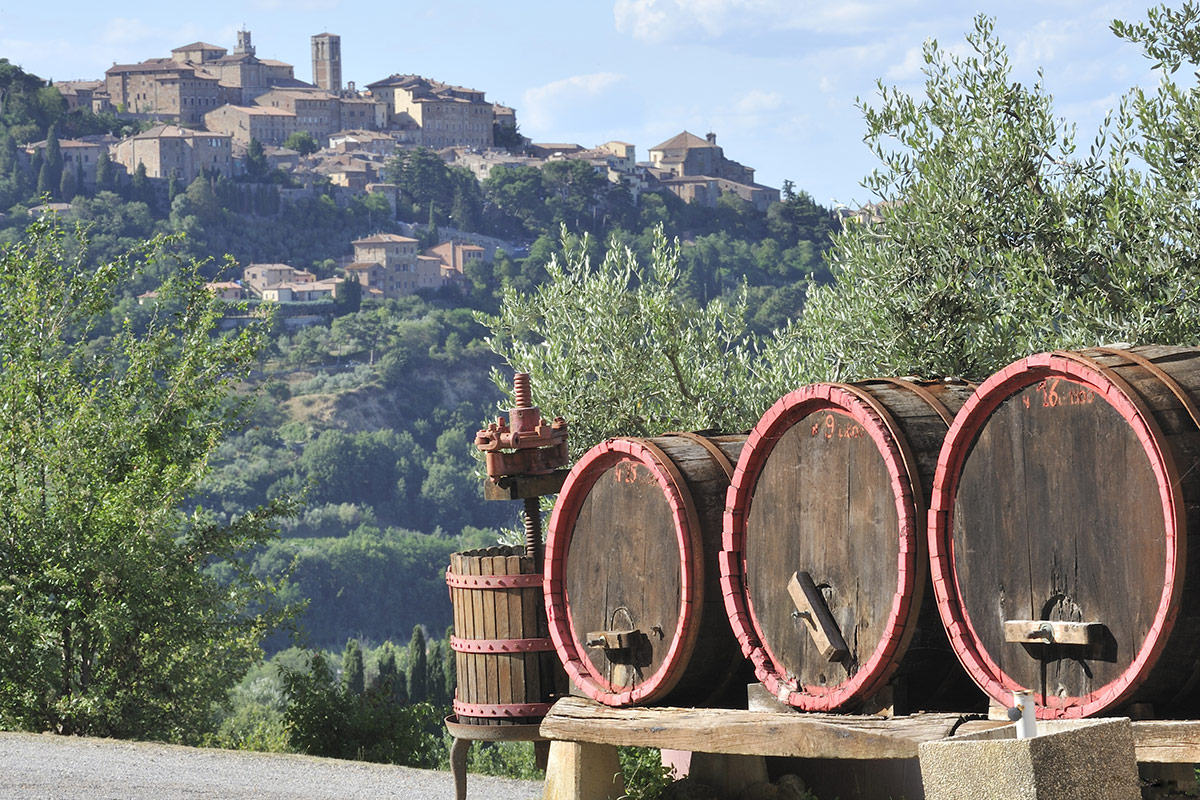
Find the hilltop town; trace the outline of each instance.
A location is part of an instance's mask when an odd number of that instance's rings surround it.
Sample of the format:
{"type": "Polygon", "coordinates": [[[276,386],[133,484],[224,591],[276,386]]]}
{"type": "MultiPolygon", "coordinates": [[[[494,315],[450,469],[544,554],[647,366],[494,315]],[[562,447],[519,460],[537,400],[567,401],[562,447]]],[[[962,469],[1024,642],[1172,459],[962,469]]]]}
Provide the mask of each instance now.
{"type": "MultiPolygon", "coordinates": [[[[713,132],[701,137],[685,131],[648,149],[648,161],[638,161],[635,144],[613,140],[590,147],[574,143],[537,143],[520,136],[516,108],[487,100],[485,92],[411,74],[391,74],[358,89],[354,81],[343,82],[341,36],[328,32],[311,36],[312,82],[298,79],[294,65],[257,57],[250,30],[242,30],[233,50],[200,41],[174,48],[168,57],[151,57],[136,64],[114,64],[101,79],[55,82],[68,106],[136,122],[143,129],[125,138],[103,135],[58,140],[64,171],[74,172],[82,190],[94,189],[99,179],[119,185],[139,176],[164,193],[167,182],[186,186],[201,177],[245,180],[255,158],[290,176],[290,186],[271,186],[285,201],[320,190],[340,200],[363,194],[384,197],[395,213],[398,191],[383,175],[387,161],[406,149],[429,148],[448,165],[465,168],[482,182],[498,167],[542,167],[556,161],[582,161],[612,184],[625,187],[634,205],[645,191],[669,192],[686,202],[712,208],[722,194],[733,194],[762,211],[781,198],[779,190],[755,183],[753,169],[726,157],[713,132]],[[101,179],[103,169],[116,174],[101,179]]],[[[353,241],[354,254],[341,260],[346,279],[357,279],[367,296],[397,297],[462,281],[464,264],[495,249],[455,240],[418,253],[416,239],[391,233],[353,241]]],[[[243,281],[213,287],[231,299],[250,297],[287,302],[335,296],[342,277],[318,282],[311,272],[282,265],[248,265],[243,281]]],[[[27,144],[26,153],[35,160],[48,144],[44,141],[27,144]]]]}

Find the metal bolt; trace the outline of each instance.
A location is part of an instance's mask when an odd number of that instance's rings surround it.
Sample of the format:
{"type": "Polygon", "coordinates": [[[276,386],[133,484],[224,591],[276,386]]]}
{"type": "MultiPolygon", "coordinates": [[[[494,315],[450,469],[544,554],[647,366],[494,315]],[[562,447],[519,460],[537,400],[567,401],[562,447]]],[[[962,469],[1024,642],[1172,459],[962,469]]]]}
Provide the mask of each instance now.
{"type": "Polygon", "coordinates": [[[532,401],[530,379],[530,373],[515,373],[514,381],[515,406],[519,408],[525,408],[532,407],[532,401]]]}
{"type": "Polygon", "coordinates": [[[535,567],[540,572],[541,562],[540,553],[542,538],[540,505],[537,496],[524,499],[525,548],[527,556],[533,559],[535,567]]]}

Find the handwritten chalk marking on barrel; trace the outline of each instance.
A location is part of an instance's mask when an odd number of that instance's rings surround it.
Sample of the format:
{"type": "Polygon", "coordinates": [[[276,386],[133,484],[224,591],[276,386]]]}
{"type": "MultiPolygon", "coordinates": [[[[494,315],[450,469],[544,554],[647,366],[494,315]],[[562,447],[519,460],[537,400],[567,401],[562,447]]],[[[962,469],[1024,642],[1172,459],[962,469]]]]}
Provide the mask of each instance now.
{"type": "Polygon", "coordinates": [[[788,584],[788,592],[797,609],[793,616],[803,620],[805,628],[813,638],[815,644],[825,658],[832,662],[842,661],[849,653],[849,649],[831,612],[822,593],[816,586],[809,573],[800,571],[793,574],[788,584]]]}

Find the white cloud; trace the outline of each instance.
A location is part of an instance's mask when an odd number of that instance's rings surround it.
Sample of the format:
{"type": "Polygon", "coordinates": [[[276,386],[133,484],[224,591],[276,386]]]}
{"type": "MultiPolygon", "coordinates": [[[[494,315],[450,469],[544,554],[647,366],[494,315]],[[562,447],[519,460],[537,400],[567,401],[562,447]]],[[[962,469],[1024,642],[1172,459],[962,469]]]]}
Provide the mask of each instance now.
{"type": "Polygon", "coordinates": [[[668,13],[660,8],[656,10],[657,0],[616,0],[613,11],[616,26],[619,31],[632,33],[635,38],[651,41],[657,41],[665,37],[666,28],[663,24],[668,13]]]}
{"type": "Polygon", "coordinates": [[[649,42],[678,41],[698,36],[709,39],[718,39],[730,34],[794,31],[828,34],[854,34],[891,27],[889,21],[899,17],[905,8],[914,6],[917,0],[862,0],[826,4],[798,3],[793,0],[615,0],[613,10],[617,30],[649,42]]]}
{"type": "Polygon", "coordinates": [[[778,92],[753,89],[741,98],[736,105],[737,111],[747,114],[757,114],[774,111],[780,108],[783,103],[783,96],[778,92]]]}
{"type": "MultiPolygon", "coordinates": [[[[105,22],[101,32],[100,38],[103,43],[114,48],[126,48],[134,46],[151,45],[166,41],[174,41],[173,47],[189,43],[194,40],[198,30],[196,26],[154,26],[135,18],[112,18],[105,22]]],[[[155,50],[154,55],[160,54],[155,50]]]]}
{"type": "Polygon", "coordinates": [[[557,117],[577,106],[580,101],[600,95],[622,80],[624,76],[618,73],[604,72],[573,76],[525,91],[523,98],[524,104],[521,109],[522,126],[531,129],[541,129],[552,126],[557,117]]]}

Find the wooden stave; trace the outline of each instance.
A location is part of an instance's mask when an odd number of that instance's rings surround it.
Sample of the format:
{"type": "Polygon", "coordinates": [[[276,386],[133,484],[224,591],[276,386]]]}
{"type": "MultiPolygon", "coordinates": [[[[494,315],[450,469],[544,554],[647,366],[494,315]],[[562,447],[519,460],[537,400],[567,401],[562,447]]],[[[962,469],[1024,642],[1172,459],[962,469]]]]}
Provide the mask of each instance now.
{"type": "Polygon", "coordinates": [[[1143,447],[1156,481],[1166,542],[1162,586],[1155,618],[1134,657],[1117,679],[1084,696],[1046,697],[1035,691],[1038,719],[1078,718],[1131,710],[1136,703],[1160,716],[1189,718],[1200,714],[1200,579],[1186,580],[1200,568],[1200,473],[1193,467],[1200,462],[1200,419],[1195,398],[1200,397],[1200,349],[1153,345],[1126,349],[1092,348],[1074,352],[1041,353],[1015,362],[985,381],[957,417],[940,455],[928,528],[930,559],[938,610],[961,662],[975,681],[996,704],[1010,704],[1012,691],[1025,687],[999,666],[985,647],[963,602],[955,561],[953,510],[963,466],[988,420],[1005,402],[1047,378],[1062,377],[1092,390],[1127,424],[1143,447]]]}
{"type": "Polygon", "coordinates": [[[605,705],[618,706],[675,704],[722,705],[745,702],[733,698],[737,676],[749,674],[723,616],[716,557],[719,547],[726,475],[745,441],[745,436],[673,433],[651,438],[618,437],[599,444],[583,456],[568,475],[552,514],[547,539],[544,588],[550,636],[569,679],[580,692],[605,705]],[[622,461],[631,461],[656,470],[664,495],[672,494],[674,532],[679,546],[681,573],[687,573],[687,588],[680,591],[679,603],[688,618],[676,628],[667,656],[652,678],[631,689],[615,686],[597,671],[586,654],[567,594],[567,560],[579,511],[596,482],[622,461]],[[675,467],[681,451],[710,468],[704,477],[675,467]],[[697,649],[706,655],[703,659],[691,659],[697,649]]]}
{"type": "MultiPolygon", "coordinates": [[[[728,494],[722,550],[722,588],[728,617],[744,653],[754,664],[756,676],[773,695],[788,704],[806,711],[853,711],[899,674],[914,676],[923,670],[919,663],[933,664],[944,673],[940,679],[929,681],[905,705],[923,710],[979,706],[980,698],[955,663],[935,608],[921,599],[931,591],[924,549],[925,516],[939,449],[934,443],[910,449],[909,440],[941,439],[956,411],[971,393],[972,385],[959,381],[915,381],[910,379],[880,378],[851,384],[813,384],[786,395],[767,411],[752,431],[728,494]],[[873,427],[872,437],[882,452],[877,435],[889,441],[890,455],[885,455],[897,507],[907,506],[907,539],[913,551],[907,560],[912,585],[896,594],[906,594],[907,608],[892,608],[895,616],[903,618],[889,644],[882,641],[857,682],[846,681],[833,691],[786,680],[781,658],[772,651],[747,586],[746,531],[758,479],[773,448],[786,429],[828,409],[843,410],[849,407],[860,413],[855,419],[873,427]],[[923,662],[915,654],[905,659],[915,635],[933,659],[923,662]],[[912,403],[922,408],[918,414],[905,409],[912,403]]],[[[905,512],[898,511],[899,523],[905,512]]]]}
{"type": "MultiPolygon", "coordinates": [[[[547,707],[562,692],[564,680],[553,652],[529,652],[487,653],[453,650],[457,677],[454,703],[484,706],[516,706],[547,707]]],[[[539,582],[527,588],[503,589],[449,587],[452,602],[455,636],[467,642],[494,639],[544,639],[548,636],[539,582]]],[[[535,565],[522,546],[495,546],[452,554],[447,576],[479,576],[510,577],[535,575],[535,565]]],[[[534,715],[520,716],[495,712],[483,716],[456,712],[456,722],[465,725],[504,726],[537,724],[545,714],[539,710],[534,715]]]]}

